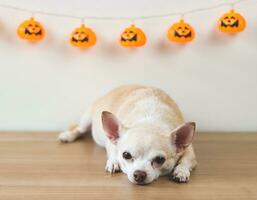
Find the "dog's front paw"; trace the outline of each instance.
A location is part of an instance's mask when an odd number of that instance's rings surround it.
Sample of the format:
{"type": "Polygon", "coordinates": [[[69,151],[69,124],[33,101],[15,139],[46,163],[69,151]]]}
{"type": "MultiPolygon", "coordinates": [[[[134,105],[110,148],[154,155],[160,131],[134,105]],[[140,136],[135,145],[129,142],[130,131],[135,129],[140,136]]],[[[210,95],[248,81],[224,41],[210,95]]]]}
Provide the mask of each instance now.
{"type": "Polygon", "coordinates": [[[181,165],[178,165],[174,170],[172,174],[172,179],[177,182],[180,183],[184,183],[189,181],[190,173],[189,169],[188,168],[181,165]]]}
{"type": "Polygon", "coordinates": [[[61,142],[73,142],[75,139],[74,135],[69,131],[65,131],[61,133],[60,133],[58,137],[58,140],[61,142]]]}
{"type": "Polygon", "coordinates": [[[119,163],[116,161],[115,161],[108,159],[106,164],[105,169],[106,171],[112,174],[113,173],[122,171],[120,169],[119,163]]]}

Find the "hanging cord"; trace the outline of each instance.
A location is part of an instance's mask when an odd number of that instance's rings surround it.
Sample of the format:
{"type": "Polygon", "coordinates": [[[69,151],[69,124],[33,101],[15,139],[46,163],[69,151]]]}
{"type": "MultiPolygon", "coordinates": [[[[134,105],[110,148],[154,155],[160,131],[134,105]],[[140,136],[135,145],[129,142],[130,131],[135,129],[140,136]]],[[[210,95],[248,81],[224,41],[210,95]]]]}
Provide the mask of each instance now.
{"type": "Polygon", "coordinates": [[[135,22],[133,21],[138,20],[144,20],[156,18],[162,18],[174,16],[179,16],[183,17],[186,15],[197,13],[201,12],[215,9],[220,7],[229,6],[232,8],[236,5],[251,0],[238,0],[228,3],[222,3],[215,5],[212,6],[189,10],[184,12],[176,12],[164,14],[156,15],[152,15],[133,17],[110,17],[90,16],[79,16],[67,14],[49,12],[37,10],[32,10],[24,8],[13,6],[12,5],[0,4],[0,8],[3,8],[15,10],[30,13],[32,13],[32,15],[43,15],[59,17],[70,18],[81,20],[83,19],[83,22],[85,19],[100,20],[123,20],[135,22]]]}

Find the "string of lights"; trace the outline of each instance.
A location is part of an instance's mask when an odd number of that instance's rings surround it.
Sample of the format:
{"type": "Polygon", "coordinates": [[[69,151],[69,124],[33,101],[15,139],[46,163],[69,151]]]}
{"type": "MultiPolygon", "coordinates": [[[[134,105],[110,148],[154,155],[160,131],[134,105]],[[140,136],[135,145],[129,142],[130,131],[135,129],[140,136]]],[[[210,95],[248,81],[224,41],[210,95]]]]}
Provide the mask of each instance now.
{"type": "Polygon", "coordinates": [[[79,16],[70,14],[58,13],[51,12],[40,10],[33,10],[16,6],[4,4],[0,4],[0,8],[15,10],[22,12],[30,13],[32,16],[39,15],[55,16],[56,17],[71,18],[80,20],[84,21],[85,19],[96,20],[124,20],[129,21],[144,20],[156,18],[162,18],[174,16],[179,16],[184,17],[184,16],[197,13],[211,10],[227,6],[233,8],[237,5],[247,1],[257,1],[255,0],[237,0],[233,1],[224,3],[220,3],[215,5],[184,11],[178,12],[174,12],[163,14],[149,15],[143,16],[129,17],[115,16],[117,17],[101,16],[79,16]]]}
{"type": "Polygon", "coordinates": [[[216,9],[222,7],[229,7],[230,11],[221,16],[218,21],[218,29],[222,32],[232,34],[242,32],[245,28],[247,23],[244,17],[233,9],[239,4],[249,1],[253,1],[257,2],[257,0],[233,0],[233,1],[218,4],[180,12],[175,12],[152,15],[146,15],[129,17],[117,16],[113,17],[107,16],[80,16],[68,14],[57,13],[40,10],[33,10],[16,6],[4,4],[0,4],[0,8],[24,12],[31,14],[31,18],[24,21],[18,26],[17,31],[18,36],[22,39],[35,42],[41,40],[45,37],[46,33],[44,26],[38,21],[34,19],[36,15],[44,15],[56,17],[70,18],[78,20],[81,20],[81,26],[74,29],[69,40],[71,45],[80,48],[86,48],[95,45],[97,40],[97,34],[90,28],[85,26],[85,21],[90,19],[91,20],[126,20],[131,22],[131,26],[125,28],[120,37],[120,45],[127,47],[140,47],[145,45],[147,38],[143,30],[135,25],[135,21],[169,17],[174,16],[180,16],[180,21],[173,23],[167,31],[167,37],[169,41],[180,43],[188,43],[194,40],[196,33],[193,26],[188,23],[184,20],[184,17],[193,14],[216,9]]]}

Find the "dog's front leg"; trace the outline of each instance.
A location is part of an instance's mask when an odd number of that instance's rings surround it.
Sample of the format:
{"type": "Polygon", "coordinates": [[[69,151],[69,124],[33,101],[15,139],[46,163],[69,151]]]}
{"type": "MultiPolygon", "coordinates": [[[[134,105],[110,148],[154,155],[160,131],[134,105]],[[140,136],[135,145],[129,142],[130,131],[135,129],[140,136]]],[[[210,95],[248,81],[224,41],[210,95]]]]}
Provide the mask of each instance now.
{"type": "Polygon", "coordinates": [[[118,154],[116,145],[111,142],[109,140],[106,142],[105,149],[106,147],[107,156],[107,160],[105,168],[106,171],[112,174],[112,173],[119,172],[120,170],[120,166],[118,160],[118,154]]]}
{"type": "Polygon", "coordinates": [[[188,181],[190,176],[190,172],[195,168],[197,164],[193,148],[192,149],[192,145],[190,145],[185,151],[181,159],[180,159],[178,164],[175,168],[172,173],[172,177],[174,181],[181,183],[186,182],[188,181]]]}

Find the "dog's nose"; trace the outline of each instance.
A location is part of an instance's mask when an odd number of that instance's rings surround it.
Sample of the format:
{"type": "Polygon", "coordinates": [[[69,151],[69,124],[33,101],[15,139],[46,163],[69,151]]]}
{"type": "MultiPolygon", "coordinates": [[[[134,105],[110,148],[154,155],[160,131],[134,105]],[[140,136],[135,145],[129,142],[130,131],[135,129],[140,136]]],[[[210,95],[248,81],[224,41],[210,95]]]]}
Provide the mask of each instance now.
{"type": "Polygon", "coordinates": [[[138,183],[143,183],[145,180],[147,176],[146,172],[140,170],[136,170],[134,173],[134,180],[138,183]]]}

